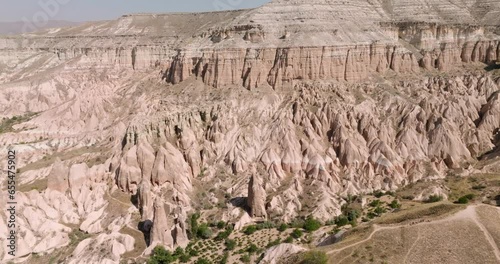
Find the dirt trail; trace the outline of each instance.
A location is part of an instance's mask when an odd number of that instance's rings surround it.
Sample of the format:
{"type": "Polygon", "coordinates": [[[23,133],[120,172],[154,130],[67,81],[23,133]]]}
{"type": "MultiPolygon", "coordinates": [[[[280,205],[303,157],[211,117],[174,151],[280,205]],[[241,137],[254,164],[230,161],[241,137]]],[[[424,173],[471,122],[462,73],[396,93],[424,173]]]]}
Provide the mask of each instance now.
{"type": "MultiPolygon", "coordinates": [[[[418,223],[416,224],[407,224],[395,226],[379,226],[375,224],[373,226],[373,230],[367,238],[347,246],[341,248],[328,251],[327,254],[332,254],[343,251],[347,249],[351,248],[366,242],[372,239],[372,238],[377,232],[385,230],[390,230],[407,227],[419,225],[439,224],[440,223],[458,220],[470,220],[474,222],[481,230],[484,234],[487,240],[493,249],[496,258],[500,261],[500,250],[496,244],[492,236],[485,227],[480,221],[476,212],[476,208],[481,205],[471,205],[465,209],[451,216],[438,220],[418,223]]],[[[407,254],[407,258],[410,253],[411,248],[407,254]]],[[[417,242],[416,240],[412,248],[413,248],[417,242]]]]}
{"type": "MultiPolygon", "coordinates": [[[[476,207],[474,207],[472,212],[471,213],[471,217],[478,227],[481,229],[490,245],[492,246],[495,256],[499,262],[500,264],[500,250],[497,245],[495,241],[485,226],[480,222],[479,217],[476,210],[476,207]]],[[[470,207],[466,209],[469,210],[470,207]]]]}

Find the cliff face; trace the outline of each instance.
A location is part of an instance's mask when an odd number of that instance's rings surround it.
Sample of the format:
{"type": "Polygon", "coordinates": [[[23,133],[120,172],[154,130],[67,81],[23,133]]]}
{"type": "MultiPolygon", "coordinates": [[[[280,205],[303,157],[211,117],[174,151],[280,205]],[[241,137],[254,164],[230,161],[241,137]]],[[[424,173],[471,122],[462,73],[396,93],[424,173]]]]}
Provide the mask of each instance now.
{"type": "Polygon", "coordinates": [[[442,10],[444,16],[440,16],[431,8],[428,13],[413,13],[405,15],[413,4],[399,1],[391,5],[366,2],[340,1],[317,1],[313,4],[299,1],[292,10],[287,1],[274,1],[261,8],[253,10],[202,14],[185,14],[158,16],[139,15],[124,17],[117,21],[77,27],[71,30],[56,31],[43,35],[31,35],[24,38],[13,37],[0,39],[0,49],[5,57],[12,50],[35,50],[55,54],[59,60],[68,61],[78,59],[81,66],[143,70],[158,68],[166,81],[175,84],[195,76],[211,87],[236,85],[253,88],[266,84],[276,88],[296,80],[332,79],[342,81],[355,82],[365,79],[370,73],[383,73],[389,69],[399,73],[415,73],[423,69],[427,70],[438,69],[443,71],[462,63],[478,62],[489,63],[495,62],[500,52],[499,42],[500,36],[496,34],[497,20],[478,19],[486,16],[492,7],[480,2],[468,11],[450,4],[448,9],[434,1],[429,5],[442,10]],[[296,10],[301,10],[301,16],[297,17],[296,10]],[[274,21],[268,17],[276,17],[274,21]]]}

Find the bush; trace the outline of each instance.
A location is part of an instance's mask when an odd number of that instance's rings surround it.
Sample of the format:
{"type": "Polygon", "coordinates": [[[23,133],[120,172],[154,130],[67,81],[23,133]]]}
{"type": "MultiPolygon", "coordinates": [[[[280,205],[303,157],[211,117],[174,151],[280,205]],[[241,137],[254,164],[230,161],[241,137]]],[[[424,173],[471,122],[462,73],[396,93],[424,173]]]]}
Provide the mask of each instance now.
{"type": "Polygon", "coordinates": [[[225,243],[224,243],[226,247],[226,250],[230,251],[235,249],[236,245],[236,241],[231,239],[226,239],[225,243]]]}
{"type": "Polygon", "coordinates": [[[290,236],[286,238],[283,242],[286,243],[293,243],[293,237],[290,236]]]}
{"type": "Polygon", "coordinates": [[[204,258],[202,258],[198,259],[195,263],[196,264],[210,264],[212,263],[208,260],[204,258]]]}
{"type": "Polygon", "coordinates": [[[184,255],[184,249],[181,247],[177,247],[176,250],[175,250],[173,255],[176,257],[180,257],[180,256],[184,255]]]}
{"type": "Polygon", "coordinates": [[[303,234],[303,232],[299,229],[294,229],[294,230],[291,234],[292,237],[296,239],[300,238],[303,234]]]}
{"type": "Polygon", "coordinates": [[[382,190],[378,190],[374,192],[373,195],[377,198],[382,198],[380,197],[384,196],[384,192],[380,191],[382,190]]]}
{"type": "Polygon", "coordinates": [[[262,223],[261,223],[256,226],[257,231],[258,230],[267,229],[271,229],[275,227],[275,224],[271,222],[267,221],[262,223]]]}
{"type": "Polygon", "coordinates": [[[223,256],[219,263],[220,264],[227,264],[229,258],[229,254],[226,252],[223,256]]]}
{"type": "Polygon", "coordinates": [[[326,254],[326,253],[319,251],[311,251],[304,253],[301,258],[300,264],[327,264],[328,262],[328,258],[326,254]]]}
{"type": "Polygon", "coordinates": [[[470,200],[473,200],[475,196],[473,195],[475,194],[470,194],[463,196],[459,198],[456,202],[456,203],[461,204],[468,204],[470,200]]]}
{"type": "Polygon", "coordinates": [[[343,215],[342,215],[335,217],[335,224],[339,227],[344,226],[350,223],[349,222],[349,221],[347,217],[343,215]]]}
{"type": "Polygon", "coordinates": [[[284,224],[278,225],[280,226],[276,229],[280,232],[283,232],[287,230],[288,229],[288,225],[283,223],[284,224]]]}
{"type": "Polygon", "coordinates": [[[204,239],[210,239],[213,233],[211,229],[209,228],[207,224],[203,224],[199,226],[197,230],[197,237],[204,239]]]}
{"type": "Polygon", "coordinates": [[[189,220],[190,224],[191,231],[190,229],[191,234],[195,240],[197,238],[198,228],[198,219],[200,218],[200,214],[196,213],[192,215],[191,214],[190,221],[189,220]]]}
{"type": "Polygon", "coordinates": [[[439,202],[443,200],[443,197],[440,195],[432,195],[424,202],[429,203],[434,203],[439,202]]]}
{"type": "Polygon", "coordinates": [[[250,255],[248,254],[244,254],[246,255],[241,256],[240,261],[244,263],[250,263],[250,255]]]}
{"type": "Polygon", "coordinates": [[[150,264],[167,264],[172,263],[176,260],[174,256],[172,256],[171,252],[167,250],[162,246],[156,246],[153,250],[153,252],[150,258],[147,263],[150,264]]]}
{"type": "Polygon", "coordinates": [[[475,197],[475,195],[473,194],[468,194],[463,197],[467,198],[469,200],[473,200],[475,197]]]}
{"type": "Polygon", "coordinates": [[[246,250],[248,253],[252,254],[258,251],[259,250],[258,246],[252,243],[252,244],[249,245],[246,250]]]}
{"type": "Polygon", "coordinates": [[[393,209],[397,209],[401,208],[401,204],[397,201],[399,200],[396,200],[396,199],[392,201],[389,205],[389,207],[393,209]]]}
{"type": "Polygon", "coordinates": [[[461,204],[467,204],[469,203],[469,199],[468,199],[465,197],[460,197],[456,202],[456,203],[461,204]]]}
{"type": "Polygon", "coordinates": [[[185,255],[181,255],[179,258],[179,259],[181,263],[188,263],[190,261],[191,257],[190,255],[186,254],[185,255]]]}
{"type": "Polygon", "coordinates": [[[243,234],[250,235],[256,232],[257,231],[257,227],[253,225],[251,226],[249,226],[245,228],[243,232],[245,233],[243,234]]]}
{"type": "Polygon", "coordinates": [[[386,212],[386,209],[380,206],[378,206],[374,209],[374,213],[378,215],[379,216],[386,212]]]}
{"type": "Polygon", "coordinates": [[[226,227],[226,223],[223,221],[219,221],[216,226],[217,226],[218,230],[219,228],[220,230],[225,228],[226,227]]]}
{"type": "Polygon", "coordinates": [[[382,203],[380,200],[373,200],[369,205],[369,206],[374,207],[380,206],[382,203]]]}
{"type": "Polygon", "coordinates": [[[193,257],[200,255],[199,254],[198,250],[194,249],[192,249],[189,251],[189,255],[193,257]]]}
{"type": "Polygon", "coordinates": [[[321,229],[321,223],[317,220],[312,217],[310,217],[305,221],[303,229],[304,228],[307,232],[310,232],[318,230],[320,227],[321,229]]]}
{"type": "Polygon", "coordinates": [[[355,222],[357,219],[361,214],[358,210],[354,209],[350,209],[346,211],[345,214],[346,215],[349,222],[355,222]]]}
{"type": "Polygon", "coordinates": [[[221,241],[228,238],[231,234],[233,230],[231,226],[231,228],[227,227],[225,231],[221,232],[219,232],[215,239],[217,241],[221,241]]]}
{"type": "Polygon", "coordinates": [[[279,238],[275,240],[270,242],[266,245],[266,248],[271,248],[271,247],[279,245],[281,243],[281,239],[279,238]]]}

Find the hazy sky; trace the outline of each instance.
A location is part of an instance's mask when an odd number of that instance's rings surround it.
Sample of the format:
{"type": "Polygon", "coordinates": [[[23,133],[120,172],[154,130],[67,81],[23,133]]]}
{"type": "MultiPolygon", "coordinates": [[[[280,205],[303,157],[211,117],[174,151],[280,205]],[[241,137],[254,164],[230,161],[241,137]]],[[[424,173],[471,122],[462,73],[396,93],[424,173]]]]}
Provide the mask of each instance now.
{"type": "Polygon", "coordinates": [[[48,17],[51,20],[58,20],[81,21],[112,19],[125,14],[145,12],[152,12],[157,13],[174,12],[212,11],[217,10],[249,8],[259,6],[271,0],[0,0],[2,7],[0,10],[0,21],[5,22],[5,21],[44,20],[48,17]]]}

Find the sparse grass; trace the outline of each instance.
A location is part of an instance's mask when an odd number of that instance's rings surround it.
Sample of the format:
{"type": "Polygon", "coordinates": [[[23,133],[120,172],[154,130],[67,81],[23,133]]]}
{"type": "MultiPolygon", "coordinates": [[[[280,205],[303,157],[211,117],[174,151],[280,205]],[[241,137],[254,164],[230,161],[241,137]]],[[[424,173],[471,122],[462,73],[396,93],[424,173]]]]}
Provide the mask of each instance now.
{"type": "Polygon", "coordinates": [[[66,152],[61,152],[55,153],[51,155],[46,156],[39,160],[35,162],[29,164],[24,167],[19,169],[19,172],[22,173],[27,171],[41,169],[49,166],[55,162],[56,158],[60,158],[63,161],[72,159],[76,157],[79,157],[85,154],[99,153],[103,153],[107,150],[106,148],[92,147],[83,147],[81,148],[66,152]]]}
{"type": "Polygon", "coordinates": [[[27,114],[20,116],[15,116],[11,118],[3,118],[0,123],[0,134],[5,133],[14,132],[14,130],[13,126],[29,121],[35,117],[38,113],[27,113],[27,114]]]}
{"type": "Polygon", "coordinates": [[[458,205],[453,204],[445,202],[440,202],[442,203],[425,204],[404,210],[399,211],[391,214],[387,214],[375,221],[378,224],[399,224],[414,220],[429,218],[441,217],[447,215],[449,215],[460,210],[464,209],[464,206],[458,205]]]}
{"type": "Polygon", "coordinates": [[[46,189],[47,189],[47,182],[48,184],[47,178],[43,178],[45,179],[40,179],[36,180],[33,182],[28,184],[22,185],[19,186],[18,191],[23,192],[28,192],[32,190],[36,190],[40,192],[46,189]]]}

